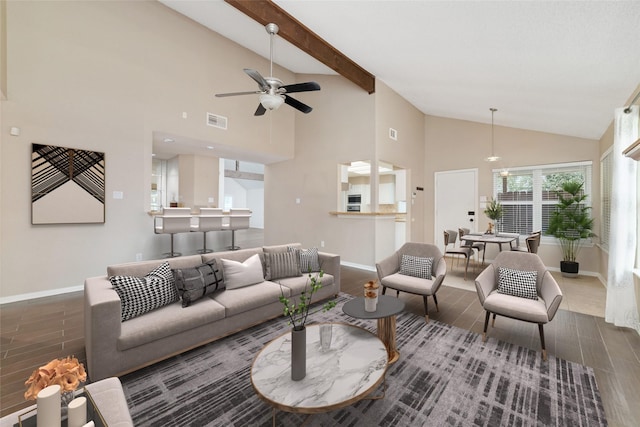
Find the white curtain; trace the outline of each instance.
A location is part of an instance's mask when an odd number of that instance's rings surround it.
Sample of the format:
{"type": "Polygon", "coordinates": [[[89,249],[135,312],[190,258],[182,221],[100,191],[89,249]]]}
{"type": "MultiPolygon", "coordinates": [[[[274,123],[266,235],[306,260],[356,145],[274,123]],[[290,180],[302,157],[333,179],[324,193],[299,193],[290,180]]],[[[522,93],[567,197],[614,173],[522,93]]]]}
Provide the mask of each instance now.
{"type": "Polygon", "coordinates": [[[640,333],[640,323],[634,285],[633,271],[636,254],[638,210],[637,201],[637,165],[635,161],[624,156],[622,152],[638,138],[639,106],[633,106],[630,114],[625,114],[622,107],[615,111],[613,158],[613,166],[611,210],[611,219],[606,308],[606,315],[605,320],[618,326],[633,328],[640,333]]]}

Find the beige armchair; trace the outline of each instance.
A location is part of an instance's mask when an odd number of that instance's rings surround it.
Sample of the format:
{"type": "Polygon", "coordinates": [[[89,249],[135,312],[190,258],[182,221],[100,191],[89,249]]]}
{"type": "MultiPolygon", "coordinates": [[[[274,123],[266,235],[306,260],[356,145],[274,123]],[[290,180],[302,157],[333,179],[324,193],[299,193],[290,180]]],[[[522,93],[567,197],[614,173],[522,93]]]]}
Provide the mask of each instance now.
{"type": "MultiPolygon", "coordinates": [[[[480,273],[475,282],[477,293],[481,304],[486,312],[483,335],[483,341],[486,340],[486,336],[490,314],[493,314],[492,326],[494,326],[496,315],[503,316],[538,324],[543,360],[547,359],[544,337],[543,325],[549,322],[554,318],[562,299],[562,293],[557,283],[538,256],[532,253],[505,251],[498,254],[493,263],[480,273]],[[499,268],[506,268],[523,272],[536,271],[535,292],[537,299],[531,299],[498,292],[499,278],[499,268]]],[[[517,288],[519,293],[524,287],[520,282],[517,288]]]]}
{"type": "MultiPolygon", "coordinates": [[[[377,273],[382,287],[382,294],[385,294],[387,287],[396,290],[396,296],[401,291],[422,296],[425,310],[425,320],[429,322],[427,297],[432,296],[438,312],[438,305],[436,294],[442,283],[446,274],[447,270],[446,262],[443,257],[441,252],[435,245],[423,243],[405,243],[403,246],[390,256],[377,263],[376,264],[377,273]],[[427,278],[418,277],[401,273],[402,261],[403,255],[421,258],[433,258],[431,269],[431,277],[427,278]]],[[[405,263],[405,273],[407,273],[407,264],[405,263]]]]}

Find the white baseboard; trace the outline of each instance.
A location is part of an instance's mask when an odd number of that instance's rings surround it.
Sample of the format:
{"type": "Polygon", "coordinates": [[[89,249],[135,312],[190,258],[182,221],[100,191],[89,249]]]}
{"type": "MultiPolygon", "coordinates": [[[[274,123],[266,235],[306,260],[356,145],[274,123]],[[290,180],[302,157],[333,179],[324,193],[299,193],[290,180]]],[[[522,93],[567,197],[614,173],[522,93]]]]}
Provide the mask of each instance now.
{"type": "Polygon", "coordinates": [[[361,264],[353,263],[345,261],[341,261],[341,265],[360,269],[368,271],[377,272],[375,266],[370,266],[361,264]]]}
{"type": "Polygon", "coordinates": [[[0,305],[16,302],[40,298],[81,291],[83,291],[84,287],[85,286],[81,285],[77,286],[55,289],[49,290],[16,295],[13,296],[3,297],[0,298],[0,305]]]}

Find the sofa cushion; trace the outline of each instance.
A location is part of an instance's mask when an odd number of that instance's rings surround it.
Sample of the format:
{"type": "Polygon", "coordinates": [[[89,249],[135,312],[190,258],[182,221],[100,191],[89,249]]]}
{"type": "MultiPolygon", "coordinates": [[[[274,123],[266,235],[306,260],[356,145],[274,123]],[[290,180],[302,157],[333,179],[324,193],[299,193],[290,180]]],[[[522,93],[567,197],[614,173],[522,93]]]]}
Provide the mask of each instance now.
{"type": "Polygon", "coordinates": [[[193,268],[177,269],[173,270],[175,285],[182,300],[182,306],[187,307],[193,302],[217,290],[224,288],[224,284],[215,259],[209,262],[193,268]]]}
{"type": "Polygon", "coordinates": [[[222,258],[222,262],[224,273],[224,278],[225,288],[229,290],[259,283],[264,281],[263,268],[259,255],[255,254],[243,262],[239,262],[222,258]]]}
{"type": "Polygon", "coordinates": [[[299,260],[300,265],[300,269],[302,273],[315,272],[319,272],[321,268],[319,261],[318,248],[302,249],[293,246],[289,246],[288,249],[289,251],[297,253],[299,260]]]}
{"type": "Polygon", "coordinates": [[[297,253],[293,252],[276,252],[272,253],[265,253],[265,280],[276,280],[284,278],[301,276],[300,266],[297,253]]]}
{"type": "MultiPolygon", "coordinates": [[[[309,273],[296,277],[286,278],[278,281],[279,284],[290,289],[292,296],[296,296],[302,293],[302,291],[305,291],[305,286],[307,293],[310,289],[310,282],[309,273]]],[[[323,288],[332,286],[334,282],[334,276],[325,273],[321,279],[321,283],[323,288]]],[[[313,303],[316,301],[315,294],[314,295],[313,303]]],[[[310,273],[315,276],[318,273],[310,273]]]]}
{"type": "Polygon", "coordinates": [[[523,271],[502,267],[498,267],[498,292],[500,293],[517,297],[537,300],[538,298],[536,286],[537,280],[537,271],[523,271]]]}
{"type": "Polygon", "coordinates": [[[404,254],[402,254],[400,270],[400,274],[421,278],[426,279],[431,279],[432,275],[431,271],[434,258],[432,257],[420,257],[404,254]]]}
{"type": "MultiPolygon", "coordinates": [[[[172,336],[179,341],[183,335],[198,327],[224,319],[226,311],[224,307],[209,297],[205,297],[191,306],[186,310],[177,302],[153,311],[122,324],[121,332],[117,342],[118,350],[125,350],[157,341],[172,336]]],[[[201,340],[205,341],[206,337],[201,340]]]]}
{"type": "Polygon", "coordinates": [[[174,283],[173,273],[168,262],[166,261],[143,277],[125,276],[112,276],[109,278],[121,301],[121,318],[122,322],[141,315],[157,308],[173,303],[179,299],[174,283]]]}
{"type": "Polygon", "coordinates": [[[291,296],[291,291],[287,288],[283,286],[282,288],[276,283],[265,281],[256,284],[234,289],[227,289],[221,292],[215,294],[211,298],[226,308],[226,317],[230,317],[248,311],[260,308],[269,304],[278,302],[282,292],[287,297],[291,296]]]}

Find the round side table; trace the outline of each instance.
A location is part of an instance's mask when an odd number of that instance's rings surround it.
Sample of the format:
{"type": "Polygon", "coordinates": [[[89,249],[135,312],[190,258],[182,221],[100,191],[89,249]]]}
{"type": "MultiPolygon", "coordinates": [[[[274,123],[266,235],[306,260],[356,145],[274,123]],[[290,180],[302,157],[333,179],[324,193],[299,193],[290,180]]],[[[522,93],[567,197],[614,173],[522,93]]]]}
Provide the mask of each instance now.
{"type": "Polygon", "coordinates": [[[403,301],[391,296],[379,295],[376,311],[372,312],[365,311],[365,306],[364,297],[357,297],[349,301],[343,305],[342,309],[344,313],[352,317],[362,319],[377,319],[377,330],[378,336],[383,342],[387,350],[389,360],[389,364],[395,363],[399,358],[399,353],[396,347],[396,315],[404,310],[405,305],[403,301]]]}

